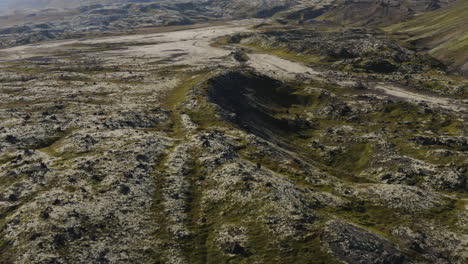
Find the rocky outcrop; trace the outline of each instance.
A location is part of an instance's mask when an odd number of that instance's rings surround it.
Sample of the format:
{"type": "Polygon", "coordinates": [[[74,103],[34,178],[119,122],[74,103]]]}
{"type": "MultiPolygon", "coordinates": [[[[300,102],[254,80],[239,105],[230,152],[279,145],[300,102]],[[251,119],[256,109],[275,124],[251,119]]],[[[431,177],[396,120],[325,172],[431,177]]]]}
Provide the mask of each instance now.
{"type": "Polygon", "coordinates": [[[422,230],[413,230],[407,227],[399,227],[392,231],[392,233],[404,246],[410,249],[423,254],[431,261],[439,263],[461,263],[468,257],[465,249],[467,246],[467,237],[449,231],[437,232],[431,231],[426,228],[422,230]],[[446,251],[437,246],[442,243],[449,246],[450,250],[446,251]]]}
{"type": "MultiPolygon", "coordinates": [[[[11,185],[2,184],[3,197],[9,199],[0,201],[0,211],[5,212],[16,206],[19,209],[3,218],[2,233],[16,252],[22,252],[8,261],[17,262],[75,262],[79,261],[96,262],[116,262],[132,259],[147,260],[139,245],[149,245],[155,243],[154,238],[150,236],[155,227],[152,223],[152,200],[156,187],[153,165],[171,144],[169,140],[152,135],[122,130],[116,130],[108,132],[89,133],[85,136],[74,135],[63,139],[62,147],[55,153],[60,158],[53,158],[41,152],[20,155],[20,161],[5,164],[3,169],[13,166],[18,168],[7,170],[8,175],[0,175],[2,179],[10,178],[11,185]],[[90,249],[83,252],[83,248],[90,249]]],[[[8,256],[12,251],[2,252],[8,256]]]]}
{"type": "Polygon", "coordinates": [[[284,50],[290,53],[314,56],[319,56],[322,61],[331,63],[326,67],[331,67],[335,69],[351,69],[362,72],[376,73],[385,74],[398,72],[403,73],[412,73],[425,71],[431,68],[443,70],[445,66],[436,60],[424,54],[416,52],[400,46],[391,41],[387,41],[382,38],[374,38],[370,36],[370,32],[355,30],[329,33],[312,30],[289,30],[282,31],[268,31],[261,33],[231,35],[230,41],[233,43],[244,43],[250,45],[259,46],[268,49],[273,49],[284,50]]]}
{"type": "Polygon", "coordinates": [[[322,237],[328,248],[340,259],[348,263],[365,263],[380,264],[387,263],[396,264],[411,263],[404,253],[400,252],[396,245],[385,239],[360,228],[354,225],[341,221],[336,220],[328,222],[322,237]]]}

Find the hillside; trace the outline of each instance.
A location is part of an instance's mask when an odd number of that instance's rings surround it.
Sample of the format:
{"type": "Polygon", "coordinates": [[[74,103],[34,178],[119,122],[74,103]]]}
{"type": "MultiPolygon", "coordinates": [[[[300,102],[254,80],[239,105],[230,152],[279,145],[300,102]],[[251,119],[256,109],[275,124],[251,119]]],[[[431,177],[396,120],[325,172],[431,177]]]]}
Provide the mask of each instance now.
{"type": "Polygon", "coordinates": [[[348,0],[344,1],[335,1],[332,9],[318,18],[318,20],[324,20],[333,21],[341,24],[357,26],[371,26],[387,24],[387,25],[402,21],[424,12],[435,10],[449,6],[454,0],[442,1],[444,0],[430,0],[420,1],[414,0],[408,1],[368,0],[348,0]]]}
{"type": "Polygon", "coordinates": [[[385,30],[391,32],[408,34],[409,37],[406,42],[416,47],[423,47],[428,49],[430,54],[443,61],[457,68],[461,69],[464,73],[468,73],[468,1],[462,0],[447,8],[438,10],[420,15],[409,21],[387,27],[385,30]]]}

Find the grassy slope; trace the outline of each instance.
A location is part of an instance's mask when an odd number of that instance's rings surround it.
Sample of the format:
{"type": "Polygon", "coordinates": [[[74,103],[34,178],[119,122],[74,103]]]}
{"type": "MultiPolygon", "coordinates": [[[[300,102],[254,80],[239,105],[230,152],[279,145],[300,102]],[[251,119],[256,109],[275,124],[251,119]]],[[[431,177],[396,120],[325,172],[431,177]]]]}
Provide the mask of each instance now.
{"type": "Polygon", "coordinates": [[[438,10],[420,15],[409,21],[387,27],[385,30],[391,32],[407,33],[411,36],[407,41],[418,46],[429,48],[432,55],[461,69],[468,73],[468,0],[461,0],[448,8],[438,10]]]}

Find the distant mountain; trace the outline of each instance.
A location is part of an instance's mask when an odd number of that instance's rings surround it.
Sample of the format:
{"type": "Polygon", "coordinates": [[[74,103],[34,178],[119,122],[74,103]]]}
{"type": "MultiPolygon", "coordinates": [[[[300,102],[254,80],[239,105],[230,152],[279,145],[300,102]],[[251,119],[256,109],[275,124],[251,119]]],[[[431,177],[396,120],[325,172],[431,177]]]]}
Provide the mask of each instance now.
{"type": "Polygon", "coordinates": [[[368,0],[356,0],[334,1],[322,1],[323,5],[318,7],[315,1],[304,1],[298,6],[286,12],[282,16],[284,23],[295,24],[313,24],[319,21],[349,27],[357,27],[383,29],[391,33],[406,34],[402,37],[407,44],[415,48],[428,49],[431,55],[456,69],[460,70],[464,73],[468,73],[468,31],[467,27],[468,7],[468,0],[368,0]]]}
{"type": "Polygon", "coordinates": [[[252,13],[252,11],[274,8],[272,11],[266,11],[262,16],[267,16],[287,7],[297,2],[297,0],[190,0],[174,0],[170,1],[164,0],[5,0],[0,4],[0,8],[8,8],[12,10],[23,9],[34,9],[49,8],[53,7],[58,8],[70,8],[79,6],[99,4],[106,5],[112,4],[139,3],[164,3],[166,4],[179,3],[177,2],[191,4],[189,3],[201,4],[205,3],[226,13],[236,13],[243,12],[246,14],[252,13]]]}
{"type": "Polygon", "coordinates": [[[101,4],[124,3],[137,3],[160,2],[153,0],[0,0],[0,8],[13,10],[22,9],[38,9],[54,7],[58,7],[63,8],[81,6],[79,5],[101,4]]]}
{"type": "Polygon", "coordinates": [[[457,0],[371,0],[347,0],[334,3],[336,7],[332,9],[319,18],[319,20],[328,20],[349,25],[360,26],[388,24],[397,23],[412,17],[417,14],[423,12],[431,11],[448,6],[457,0]]]}

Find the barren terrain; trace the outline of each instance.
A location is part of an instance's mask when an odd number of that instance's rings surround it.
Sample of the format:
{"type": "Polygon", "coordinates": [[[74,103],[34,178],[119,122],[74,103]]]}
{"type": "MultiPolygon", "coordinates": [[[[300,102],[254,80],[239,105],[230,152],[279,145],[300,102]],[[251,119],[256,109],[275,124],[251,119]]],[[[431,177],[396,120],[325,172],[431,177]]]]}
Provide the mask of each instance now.
{"type": "MultiPolygon", "coordinates": [[[[347,28],[312,18],[322,14],[350,18],[350,14],[339,6],[328,13],[328,2],[314,9],[304,1],[293,8],[270,9],[286,1],[273,1],[264,9],[251,8],[250,13],[274,16],[201,24],[192,27],[178,26],[145,29],[141,31],[71,36],[0,49],[0,263],[344,263],[420,263],[463,264],[468,258],[468,138],[468,81],[462,73],[454,71],[424,51],[406,46],[395,40],[398,36],[371,28],[347,28]]],[[[113,12],[123,9],[148,11],[145,3],[132,6],[116,5],[113,12]]],[[[391,5],[387,10],[403,17],[411,16],[404,7],[391,5]]],[[[191,4],[176,11],[196,17],[191,4]]],[[[125,17],[117,19],[116,26],[133,21],[125,17]]],[[[244,5],[243,1],[230,3],[229,9],[244,5]]],[[[420,10],[422,6],[409,0],[408,5],[420,10]]],[[[154,9],[172,12],[167,6],[154,9]]],[[[365,18],[360,17],[355,23],[360,25],[365,18]]],[[[370,9],[375,6],[366,2],[364,6],[370,9]]],[[[98,12],[110,12],[102,6],[98,12]]]]}

